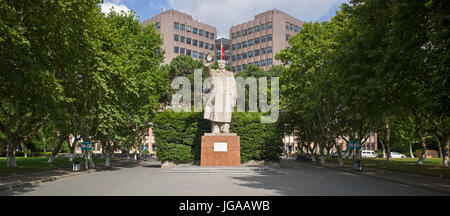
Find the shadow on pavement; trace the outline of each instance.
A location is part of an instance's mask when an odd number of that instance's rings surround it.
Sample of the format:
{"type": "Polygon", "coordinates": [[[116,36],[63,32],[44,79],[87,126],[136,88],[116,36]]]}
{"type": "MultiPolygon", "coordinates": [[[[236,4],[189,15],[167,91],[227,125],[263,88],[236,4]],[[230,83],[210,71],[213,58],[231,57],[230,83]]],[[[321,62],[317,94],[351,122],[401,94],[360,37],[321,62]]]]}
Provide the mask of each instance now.
{"type": "Polygon", "coordinates": [[[97,164],[95,169],[91,169],[89,173],[83,165],[79,172],[73,172],[71,167],[62,169],[43,170],[20,174],[16,174],[5,176],[0,176],[0,186],[8,184],[12,187],[8,189],[0,187],[0,196],[10,196],[17,195],[35,190],[35,188],[39,186],[39,184],[45,182],[54,181],[64,177],[69,177],[77,175],[81,175],[99,172],[112,172],[117,171],[124,168],[132,168],[140,166],[144,167],[153,168],[160,168],[161,164],[160,163],[141,161],[140,162],[134,161],[112,161],[110,167],[106,167],[103,163],[97,164]]]}

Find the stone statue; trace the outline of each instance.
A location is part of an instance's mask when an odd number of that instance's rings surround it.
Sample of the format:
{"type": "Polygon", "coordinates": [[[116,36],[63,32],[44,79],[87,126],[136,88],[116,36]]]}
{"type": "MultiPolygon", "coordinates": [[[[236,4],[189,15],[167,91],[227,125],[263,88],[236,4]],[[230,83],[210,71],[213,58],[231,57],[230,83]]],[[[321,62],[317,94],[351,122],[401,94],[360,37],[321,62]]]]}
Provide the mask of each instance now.
{"type": "Polygon", "coordinates": [[[234,78],[233,72],[225,70],[225,66],[226,62],[223,60],[218,60],[219,69],[211,69],[210,67],[212,63],[212,55],[207,55],[207,61],[204,66],[206,76],[211,77],[211,90],[206,98],[206,102],[204,112],[204,119],[208,119],[211,120],[211,129],[213,134],[229,134],[230,123],[233,110],[236,105],[237,95],[236,82],[234,78]]]}

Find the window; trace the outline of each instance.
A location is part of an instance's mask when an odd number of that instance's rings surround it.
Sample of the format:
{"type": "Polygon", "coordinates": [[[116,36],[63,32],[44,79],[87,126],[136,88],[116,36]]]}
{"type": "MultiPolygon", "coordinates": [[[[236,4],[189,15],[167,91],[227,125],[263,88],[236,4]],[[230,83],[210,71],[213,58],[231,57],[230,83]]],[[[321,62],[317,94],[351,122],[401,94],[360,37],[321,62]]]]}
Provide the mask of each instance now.
{"type": "Polygon", "coordinates": [[[272,47],[270,46],[268,47],[267,48],[267,53],[272,53],[272,47]]]}
{"type": "Polygon", "coordinates": [[[266,48],[261,48],[261,54],[266,54],[266,48]]]}
{"type": "Polygon", "coordinates": [[[193,30],[194,31],[191,33],[196,34],[198,33],[198,29],[194,27],[193,30]]]}
{"type": "Polygon", "coordinates": [[[196,51],[193,51],[192,53],[193,57],[197,58],[198,54],[196,51]]]}
{"type": "Polygon", "coordinates": [[[243,41],[245,42],[242,42],[242,46],[243,48],[247,47],[247,41],[243,41]]]}
{"type": "Polygon", "coordinates": [[[270,35],[267,35],[267,41],[272,41],[272,34],[268,34],[270,35]]]}
{"type": "Polygon", "coordinates": [[[242,35],[241,31],[238,31],[237,33],[237,37],[241,37],[241,33],[242,35]]]}
{"type": "Polygon", "coordinates": [[[209,43],[205,43],[205,49],[209,49],[209,43]]]}
{"type": "Polygon", "coordinates": [[[204,42],[203,41],[199,41],[199,47],[202,48],[203,48],[204,42]]]}
{"type": "Polygon", "coordinates": [[[252,39],[248,41],[248,46],[252,46],[253,44],[253,39],[252,39]]]}
{"type": "Polygon", "coordinates": [[[179,29],[179,23],[178,22],[174,22],[174,27],[175,29],[179,29]]]}
{"type": "Polygon", "coordinates": [[[179,41],[179,35],[175,34],[174,36],[174,40],[177,41],[179,41]]]}
{"type": "Polygon", "coordinates": [[[241,65],[239,65],[238,64],[237,69],[238,72],[241,71],[241,65]]]}
{"type": "Polygon", "coordinates": [[[260,30],[260,26],[258,25],[256,26],[255,27],[255,32],[259,32],[260,30]]]}
{"type": "Polygon", "coordinates": [[[266,36],[261,36],[261,43],[262,43],[266,42],[266,36]]]}
{"type": "Polygon", "coordinates": [[[266,26],[265,24],[261,24],[261,30],[265,30],[266,26]]]}
{"type": "Polygon", "coordinates": [[[185,29],[185,24],[181,24],[180,29],[180,30],[184,31],[185,29]]]}
{"type": "Polygon", "coordinates": [[[289,41],[290,35],[288,34],[286,34],[286,41],[289,41]]]}
{"type": "Polygon", "coordinates": [[[187,37],[186,38],[186,44],[189,44],[190,46],[191,42],[191,38],[187,37]]]}
{"type": "Polygon", "coordinates": [[[247,30],[245,29],[246,30],[242,30],[242,36],[246,36],[247,34],[247,30]]]}
{"type": "Polygon", "coordinates": [[[256,50],[255,51],[255,56],[259,56],[260,54],[260,50],[258,49],[256,50]]]}
{"type": "Polygon", "coordinates": [[[242,58],[245,59],[247,58],[247,53],[242,53],[242,58]]]}
{"type": "Polygon", "coordinates": [[[267,65],[272,65],[272,59],[267,59],[267,65]]]}
{"type": "Polygon", "coordinates": [[[191,32],[191,26],[188,25],[187,28],[186,32],[187,30],[187,32],[191,32]]]}
{"type": "Polygon", "coordinates": [[[272,27],[272,22],[268,22],[267,25],[267,29],[271,29],[272,27]]]}
{"type": "Polygon", "coordinates": [[[238,60],[241,60],[242,59],[242,55],[240,54],[238,54],[237,57],[238,60]]]}
{"type": "Polygon", "coordinates": [[[236,44],[232,44],[232,49],[233,51],[236,50],[236,44]]]}
{"type": "Polygon", "coordinates": [[[248,54],[249,59],[250,58],[253,57],[253,53],[254,55],[253,51],[249,51],[248,54]]]}
{"type": "Polygon", "coordinates": [[[233,62],[236,61],[236,55],[234,55],[233,54],[232,59],[233,62]]]}
{"type": "Polygon", "coordinates": [[[241,49],[241,43],[237,43],[237,49],[241,49]]]}
{"type": "Polygon", "coordinates": [[[214,50],[214,45],[212,44],[211,43],[210,50],[214,50]]]}
{"type": "Polygon", "coordinates": [[[156,22],[156,28],[160,28],[161,27],[161,23],[160,22],[156,22]]]}
{"type": "Polygon", "coordinates": [[[242,67],[244,71],[246,68],[246,64],[243,64],[242,67]]]}
{"type": "Polygon", "coordinates": [[[294,24],[291,23],[290,26],[290,30],[294,30],[294,24]]]}
{"type": "Polygon", "coordinates": [[[204,57],[204,53],[199,53],[198,56],[199,59],[203,59],[204,57]]]}
{"type": "Polygon", "coordinates": [[[260,42],[260,38],[258,37],[259,38],[255,38],[255,44],[259,44],[260,42]]]}
{"type": "Polygon", "coordinates": [[[285,25],[286,30],[289,30],[290,26],[290,23],[288,22],[286,22],[285,25]]]}
{"type": "Polygon", "coordinates": [[[207,37],[209,37],[209,32],[207,31],[205,31],[205,37],[209,38],[207,37]]]}
{"type": "Polygon", "coordinates": [[[174,53],[179,53],[179,48],[180,47],[176,46],[174,48],[174,53]]]}
{"type": "Polygon", "coordinates": [[[199,34],[201,36],[203,36],[204,32],[203,30],[199,29],[198,35],[199,34]]]}
{"type": "Polygon", "coordinates": [[[248,34],[252,34],[253,32],[253,27],[249,27],[251,28],[248,28],[247,32],[248,30],[248,34]]]}
{"type": "Polygon", "coordinates": [[[210,33],[210,39],[214,39],[214,33],[210,33]]]}
{"type": "Polygon", "coordinates": [[[180,42],[185,43],[185,37],[183,36],[180,37],[180,42]]]}
{"type": "Polygon", "coordinates": [[[236,67],[234,65],[232,68],[233,73],[234,72],[236,72],[236,67]]]}
{"type": "Polygon", "coordinates": [[[232,33],[232,39],[235,39],[236,37],[236,33],[232,33]]]}
{"type": "Polygon", "coordinates": [[[255,65],[259,67],[260,66],[260,62],[258,60],[257,62],[256,60],[255,65]]]}
{"type": "Polygon", "coordinates": [[[191,50],[187,49],[186,51],[186,55],[191,56],[191,50]]]}
{"type": "Polygon", "coordinates": [[[265,66],[266,65],[266,61],[265,60],[261,60],[261,66],[265,66]]]}
{"type": "Polygon", "coordinates": [[[296,33],[300,32],[300,27],[299,26],[295,26],[294,32],[295,31],[296,33]]]}
{"type": "Polygon", "coordinates": [[[180,54],[185,54],[185,49],[183,48],[180,49],[180,54]]]}
{"type": "Polygon", "coordinates": [[[193,44],[193,46],[197,46],[198,42],[198,41],[194,39],[193,42],[192,46],[193,44]]]}

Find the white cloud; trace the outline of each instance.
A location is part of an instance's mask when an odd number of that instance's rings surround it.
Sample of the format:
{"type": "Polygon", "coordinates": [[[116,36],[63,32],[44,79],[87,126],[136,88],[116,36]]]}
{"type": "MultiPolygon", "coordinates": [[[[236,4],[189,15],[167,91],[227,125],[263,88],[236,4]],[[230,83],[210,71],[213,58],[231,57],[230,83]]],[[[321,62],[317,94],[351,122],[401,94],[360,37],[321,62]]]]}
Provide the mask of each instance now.
{"type": "Polygon", "coordinates": [[[131,10],[124,4],[119,4],[123,1],[119,0],[114,0],[111,2],[105,2],[102,4],[101,5],[101,11],[106,14],[110,12],[111,8],[112,9],[116,12],[121,13],[119,12],[123,11],[128,13],[131,10]]]}
{"type": "Polygon", "coordinates": [[[265,11],[270,10],[275,8],[285,12],[303,21],[317,20],[328,13],[331,8],[349,0],[207,0],[209,1],[201,0],[168,0],[168,6],[175,9],[186,13],[193,16],[194,19],[198,18],[198,21],[217,27],[218,38],[223,37],[229,38],[229,30],[231,26],[252,20],[254,16],[265,11]]]}

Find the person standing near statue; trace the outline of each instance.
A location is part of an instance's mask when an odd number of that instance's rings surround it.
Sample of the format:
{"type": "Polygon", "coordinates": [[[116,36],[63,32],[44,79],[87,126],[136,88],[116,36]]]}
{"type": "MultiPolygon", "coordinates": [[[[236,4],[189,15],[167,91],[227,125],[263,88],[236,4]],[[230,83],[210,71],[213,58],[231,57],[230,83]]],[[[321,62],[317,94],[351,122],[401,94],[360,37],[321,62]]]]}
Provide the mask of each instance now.
{"type": "Polygon", "coordinates": [[[210,93],[206,96],[206,102],[204,112],[204,119],[207,119],[211,121],[211,129],[213,134],[219,134],[224,133],[228,134],[230,126],[232,114],[234,107],[236,107],[237,95],[236,83],[233,72],[225,70],[225,66],[226,62],[223,59],[224,54],[222,49],[222,59],[218,61],[219,69],[211,69],[210,65],[211,67],[213,57],[208,54],[207,61],[204,66],[206,76],[211,77],[211,89],[210,93]]]}

